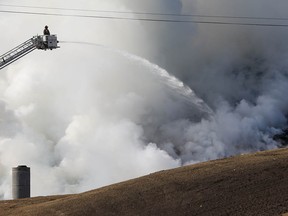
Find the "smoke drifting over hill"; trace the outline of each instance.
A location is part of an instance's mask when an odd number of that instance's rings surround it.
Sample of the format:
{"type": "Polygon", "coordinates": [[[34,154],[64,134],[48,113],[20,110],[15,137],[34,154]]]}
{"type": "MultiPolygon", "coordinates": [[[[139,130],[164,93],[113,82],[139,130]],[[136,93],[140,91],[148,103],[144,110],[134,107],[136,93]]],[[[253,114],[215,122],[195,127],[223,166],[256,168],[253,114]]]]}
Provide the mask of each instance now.
{"type": "MultiPolygon", "coordinates": [[[[57,33],[60,41],[73,41],[94,43],[104,45],[100,46],[77,43],[62,43],[59,50],[48,52],[35,51],[0,72],[0,198],[11,198],[10,183],[11,167],[23,164],[30,166],[32,171],[32,196],[79,192],[164,169],[171,168],[191,163],[277,147],[277,143],[271,137],[287,126],[288,99],[285,94],[288,88],[287,71],[287,29],[283,28],[187,24],[128,21],[41,16],[16,15],[0,13],[1,39],[1,53],[7,51],[35,34],[41,34],[42,29],[47,23],[52,33],[57,33]],[[181,82],[174,77],[178,78],[191,88],[181,86],[181,82]],[[144,58],[137,57],[126,53],[133,53],[144,58]],[[162,67],[166,69],[172,76],[168,76],[162,67]]],[[[45,6],[110,10],[141,11],[182,14],[189,13],[215,15],[273,17],[284,17],[288,4],[284,1],[273,2],[264,0],[244,1],[237,3],[226,0],[202,1],[151,0],[139,3],[133,0],[103,1],[51,1],[45,6]]],[[[35,0],[25,1],[9,0],[0,3],[36,5],[41,4],[35,0]]],[[[268,20],[264,22],[285,22],[268,20]]],[[[28,9],[33,12],[41,9],[28,9]]]]}

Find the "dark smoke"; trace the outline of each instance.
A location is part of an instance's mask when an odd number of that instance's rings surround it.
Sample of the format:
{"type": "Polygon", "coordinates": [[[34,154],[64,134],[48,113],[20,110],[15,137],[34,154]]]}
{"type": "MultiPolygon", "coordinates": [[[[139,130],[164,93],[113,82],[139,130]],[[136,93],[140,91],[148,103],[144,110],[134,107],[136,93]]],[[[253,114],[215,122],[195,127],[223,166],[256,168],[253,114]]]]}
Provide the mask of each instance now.
{"type": "MultiPolygon", "coordinates": [[[[288,100],[285,94],[288,88],[287,39],[287,28],[222,25],[210,25],[134,22],[126,21],[49,17],[19,16],[0,14],[1,33],[0,40],[5,42],[0,52],[5,52],[37,33],[41,34],[43,25],[49,24],[51,32],[57,33],[60,41],[73,41],[78,43],[62,43],[59,50],[48,52],[35,51],[1,72],[0,77],[0,136],[0,198],[10,198],[10,168],[25,163],[32,168],[32,196],[80,192],[163,169],[250,152],[275,148],[279,145],[272,137],[287,127],[288,100]],[[12,26],[26,26],[16,29],[12,26]]],[[[213,1],[167,0],[137,2],[133,0],[109,1],[55,1],[40,4],[51,7],[91,8],[103,10],[142,11],[179,14],[198,14],[236,16],[285,17],[288,4],[283,0],[275,2],[260,0],[232,2],[227,0],[217,0],[213,1]]],[[[40,5],[35,0],[20,2],[29,5],[40,5]]],[[[251,20],[255,22],[269,22],[261,20],[251,20]]],[[[8,3],[21,4],[16,0],[8,3]]]]}

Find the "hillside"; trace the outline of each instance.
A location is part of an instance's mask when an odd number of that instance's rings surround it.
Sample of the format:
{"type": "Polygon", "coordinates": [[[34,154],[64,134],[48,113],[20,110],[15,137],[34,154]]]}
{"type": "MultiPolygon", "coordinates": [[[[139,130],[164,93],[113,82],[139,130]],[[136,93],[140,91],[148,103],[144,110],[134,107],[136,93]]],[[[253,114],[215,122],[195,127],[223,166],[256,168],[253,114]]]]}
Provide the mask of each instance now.
{"type": "Polygon", "coordinates": [[[80,194],[62,196],[46,197],[41,197],[12,201],[0,201],[0,216],[15,215],[19,215],[23,216],[28,215],[73,215],[77,216],[94,215],[164,215],[215,215],[281,215],[288,211],[288,149],[278,149],[280,150],[267,151],[249,155],[245,155],[188,166],[166,171],[163,171],[139,178],[80,194]]]}

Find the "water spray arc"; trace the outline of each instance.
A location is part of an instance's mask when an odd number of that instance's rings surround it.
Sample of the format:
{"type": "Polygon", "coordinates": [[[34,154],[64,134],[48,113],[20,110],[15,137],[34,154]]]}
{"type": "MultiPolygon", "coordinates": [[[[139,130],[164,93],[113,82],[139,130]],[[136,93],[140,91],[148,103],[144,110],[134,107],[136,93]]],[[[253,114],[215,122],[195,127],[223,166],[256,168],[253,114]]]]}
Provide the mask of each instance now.
{"type": "Polygon", "coordinates": [[[213,111],[202,99],[198,97],[192,89],[174,76],[170,75],[166,70],[142,57],[136,55],[123,50],[116,49],[99,44],[95,43],[78,41],[60,41],[61,43],[74,44],[87,45],[99,47],[119,54],[123,56],[132,61],[134,61],[148,69],[147,71],[151,73],[151,72],[158,77],[159,77],[159,81],[168,86],[172,93],[176,93],[182,96],[185,101],[196,109],[200,110],[208,116],[205,117],[212,117],[213,111]]]}
{"type": "MultiPolygon", "coordinates": [[[[11,168],[17,164],[29,164],[34,170],[33,175],[32,196],[38,196],[82,192],[166,169],[175,168],[183,165],[268,149],[277,148],[277,142],[271,138],[287,125],[288,102],[286,94],[288,88],[287,75],[287,28],[277,27],[270,28],[268,23],[288,25],[286,20],[262,19],[272,17],[286,18],[288,2],[283,1],[278,4],[268,0],[242,1],[217,0],[208,2],[208,0],[161,0],[157,1],[109,0],[96,1],[69,1],[69,7],[77,9],[83,7],[100,10],[128,11],[136,20],[139,16],[136,11],[158,11],[164,14],[186,14],[229,15],[230,18],[210,17],[198,17],[199,21],[228,21],[225,25],[213,24],[164,22],[152,21],[148,22],[144,20],[127,21],[115,19],[96,19],[96,17],[52,16],[49,25],[56,29],[59,37],[67,36],[66,40],[60,42],[65,48],[47,55],[34,55],[17,62],[0,73],[0,199],[11,199],[11,168]],[[134,51],[138,57],[124,51],[102,46],[96,42],[134,51]],[[227,24],[230,21],[234,23],[261,24],[262,27],[227,24]],[[252,13],[257,19],[249,20],[252,13]],[[147,60],[138,56],[144,56],[147,60]]],[[[47,15],[42,15],[38,8],[34,8],[35,14],[25,13],[0,13],[3,26],[2,41],[8,41],[2,46],[7,50],[14,46],[5,34],[14,35],[23,35],[23,29],[10,27],[30,23],[25,28],[25,33],[33,32],[47,22],[47,15]]],[[[51,0],[48,7],[59,8],[68,5],[64,1],[51,0]]],[[[49,3],[32,0],[31,4],[45,7],[49,3]]]]}

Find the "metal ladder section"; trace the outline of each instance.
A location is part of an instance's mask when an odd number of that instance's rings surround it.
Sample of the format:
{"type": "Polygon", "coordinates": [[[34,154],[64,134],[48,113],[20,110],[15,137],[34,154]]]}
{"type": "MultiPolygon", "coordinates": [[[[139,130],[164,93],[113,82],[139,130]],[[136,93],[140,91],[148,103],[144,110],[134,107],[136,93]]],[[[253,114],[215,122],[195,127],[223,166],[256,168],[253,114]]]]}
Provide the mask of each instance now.
{"type": "Polygon", "coordinates": [[[22,57],[36,49],[36,47],[34,43],[33,38],[30,39],[23,43],[13,49],[9,51],[3,55],[0,56],[0,70],[17,60],[22,57]]]}

